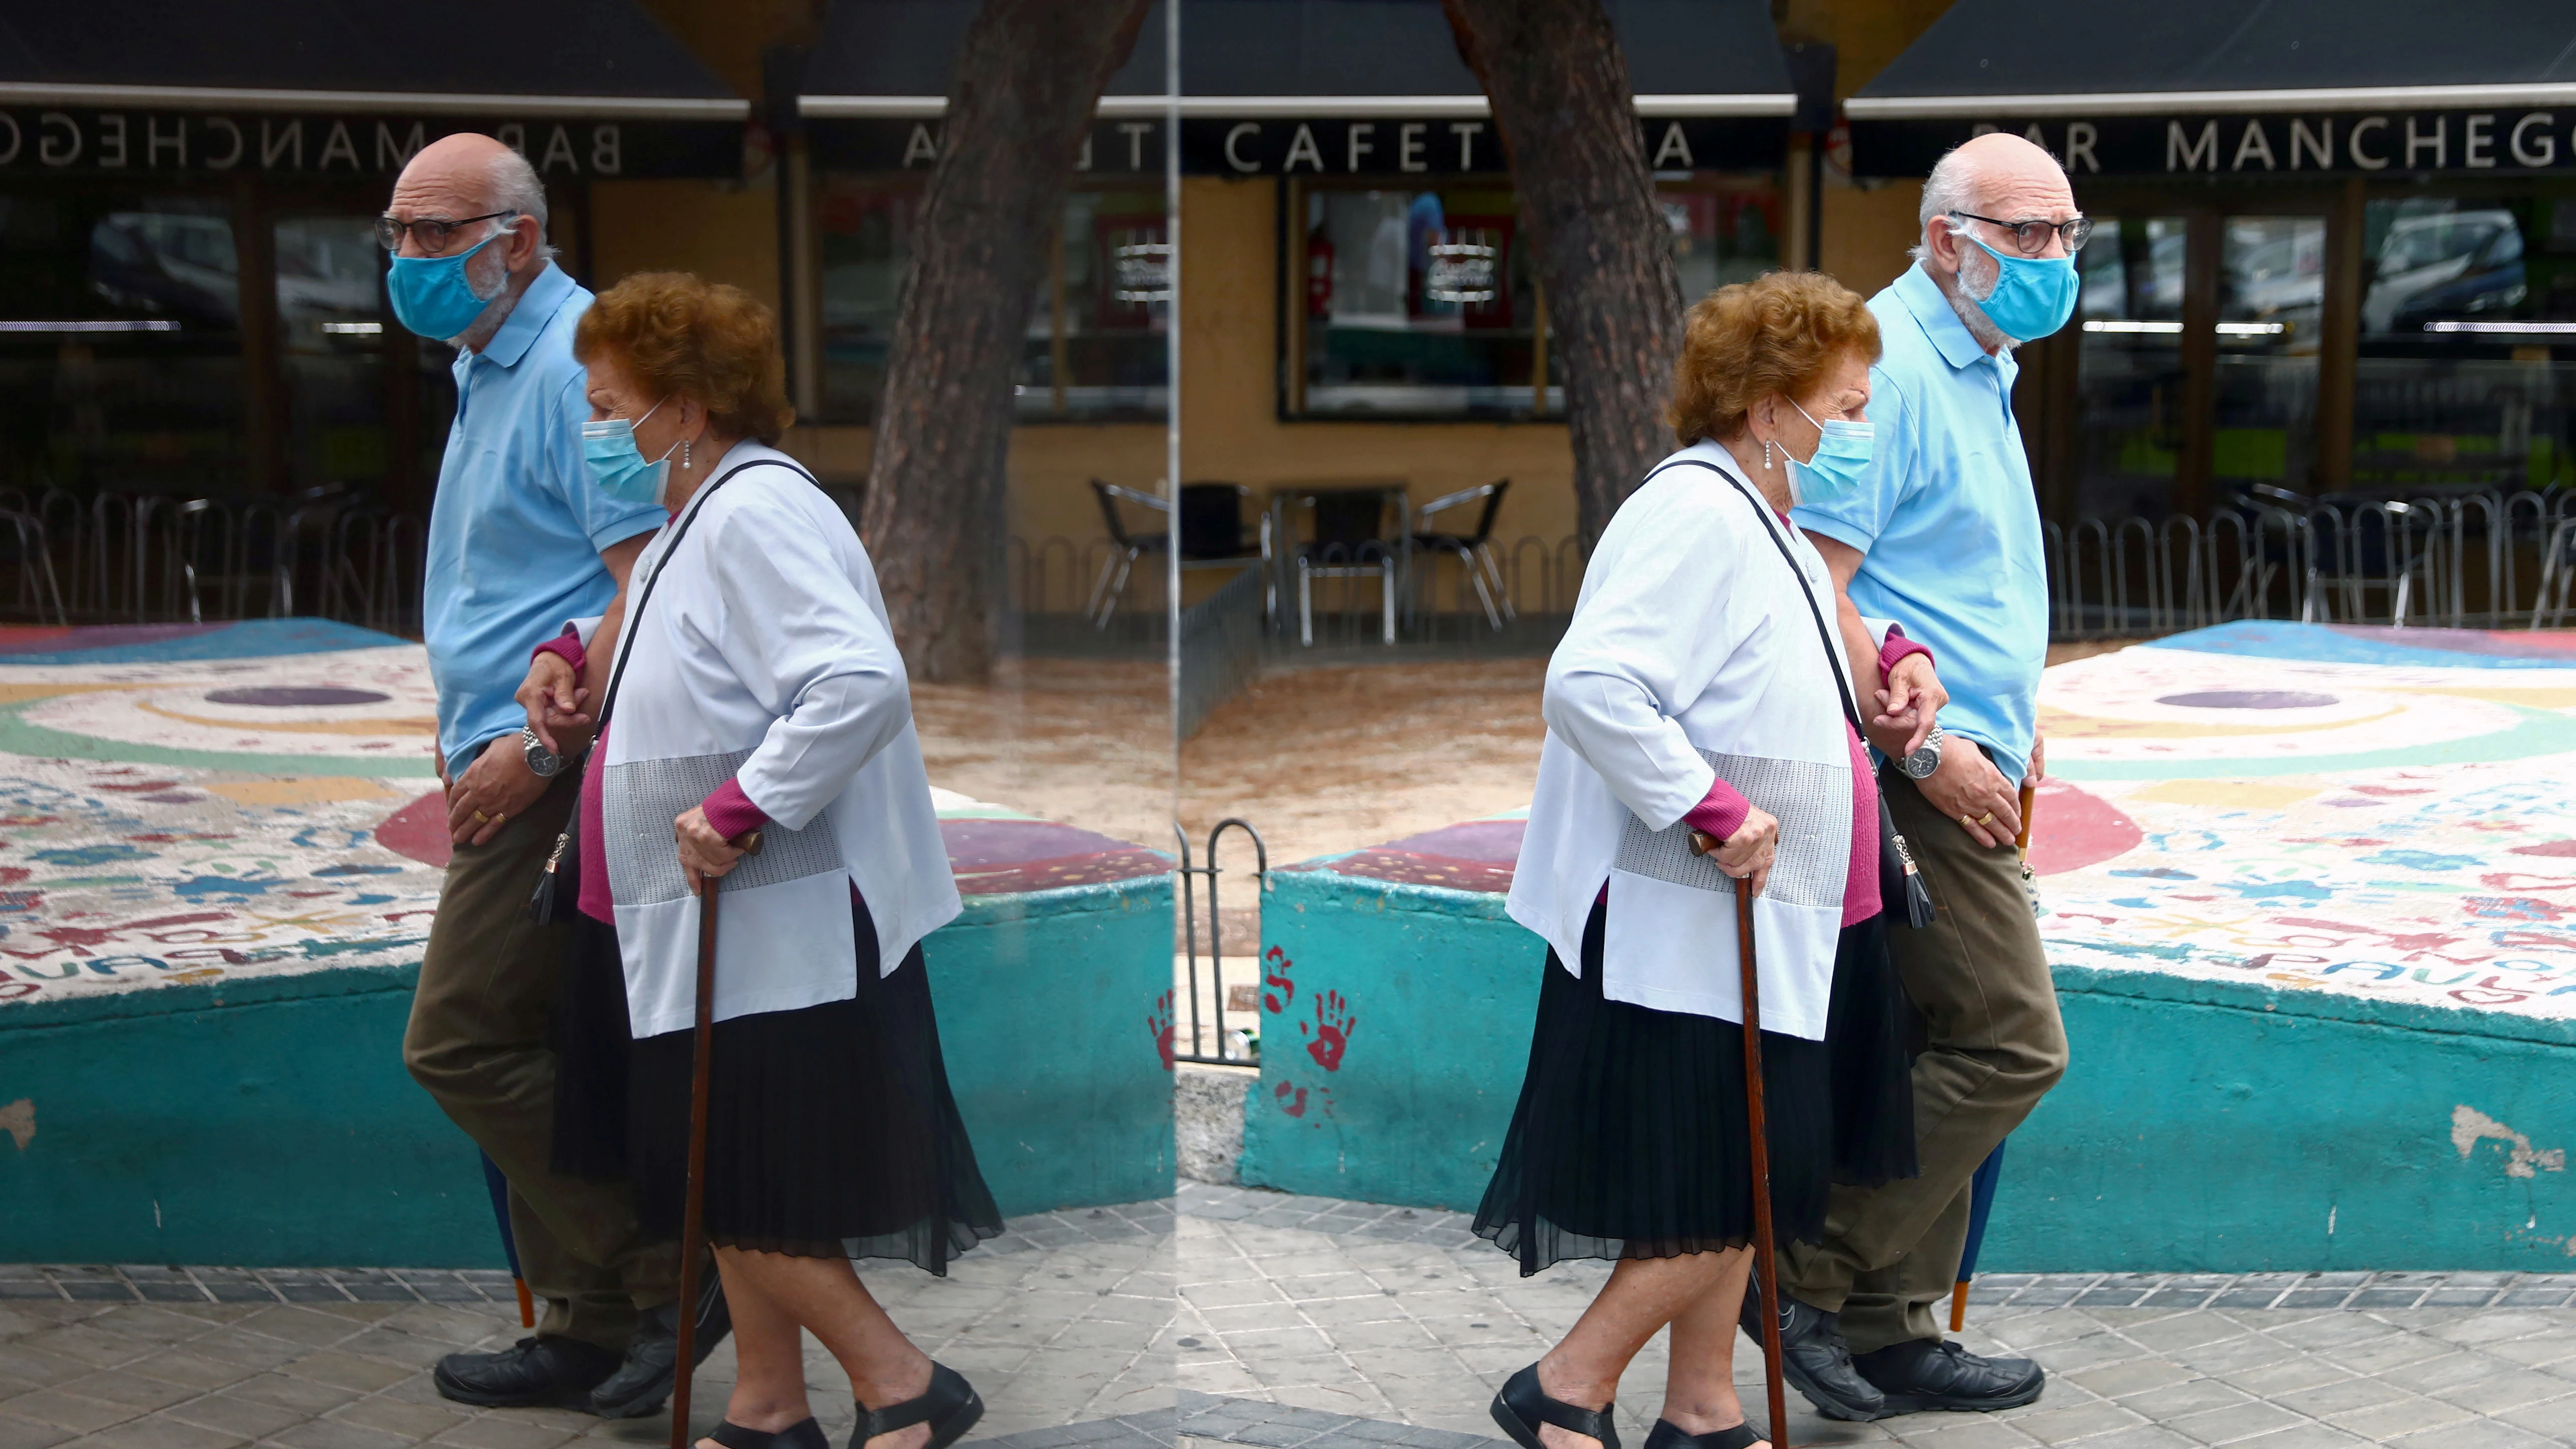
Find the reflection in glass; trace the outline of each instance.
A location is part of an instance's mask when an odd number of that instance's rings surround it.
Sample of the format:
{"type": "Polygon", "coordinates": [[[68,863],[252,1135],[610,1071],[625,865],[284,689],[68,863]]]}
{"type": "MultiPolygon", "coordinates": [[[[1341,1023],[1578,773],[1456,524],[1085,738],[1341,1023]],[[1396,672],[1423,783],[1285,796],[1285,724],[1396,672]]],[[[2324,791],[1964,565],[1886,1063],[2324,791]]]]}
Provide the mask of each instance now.
{"type": "Polygon", "coordinates": [[[2179,411],[2183,387],[2180,339],[2186,237],[2182,218],[2100,218],[2090,244],[2080,253],[2079,470],[2074,509],[2075,516],[2137,514],[2169,505],[2180,443],[2179,411]]]}
{"type": "MultiPolygon", "coordinates": [[[[1162,196],[1152,191],[1075,191],[1065,202],[1057,243],[1031,310],[1027,339],[1014,379],[1017,413],[1022,420],[1155,421],[1165,406],[1164,328],[1168,297],[1168,244],[1162,196]]],[[[866,423],[874,415],[922,201],[918,178],[832,176],[819,186],[818,215],[821,238],[822,417],[830,423],[866,423]]]]}
{"type": "Polygon", "coordinates": [[[2313,466],[2319,318],[2323,294],[2325,223],[2321,217],[2227,217],[2222,235],[2211,473],[2221,488],[2251,485],[2307,487],[2313,466]]]}
{"type": "Polygon", "coordinates": [[[275,224],[276,298],[280,326],[288,423],[286,458],[291,485],[299,489],[332,484],[374,484],[383,480],[390,462],[383,387],[382,252],[372,235],[372,218],[354,215],[288,217],[275,224]]]}
{"type": "Polygon", "coordinates": [[[2480,490],[2502,493],[2576,483],[2576,448],[2571,448],[2569,369],[2557,350],[2576,341],[2576,190],[2546,182],[2521,193],[2464,197],[2418,195],[2370,202],[2364,212],[2365,278],[2355,411],[2354,488],[2371,495],[2480,490]]]}
{"type": "Polygon", "coordinates": [[[245,474],[238,259],[229,206],[219,201],[164,195],[147,200],[97,190],[64,188],[0,195],[0,408],[0,485],[28,490],[108,488],[165,491],[239,485],[245,474]]]}

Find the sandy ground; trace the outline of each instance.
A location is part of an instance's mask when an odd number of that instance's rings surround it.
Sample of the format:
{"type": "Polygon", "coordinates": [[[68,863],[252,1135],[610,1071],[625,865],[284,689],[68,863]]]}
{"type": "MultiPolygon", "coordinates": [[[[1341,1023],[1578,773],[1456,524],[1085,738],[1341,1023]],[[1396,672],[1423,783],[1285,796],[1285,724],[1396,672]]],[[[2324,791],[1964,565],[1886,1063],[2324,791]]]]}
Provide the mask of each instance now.
{"type": "Polygon", "coordinates": [[[1160,660],[1033,659],[1008,659],[991,686],[912,685],[914,711],[932,784],[999,805],[1166,851],[1172,850],[1173,767],[1167,666],[1160,660]]]}

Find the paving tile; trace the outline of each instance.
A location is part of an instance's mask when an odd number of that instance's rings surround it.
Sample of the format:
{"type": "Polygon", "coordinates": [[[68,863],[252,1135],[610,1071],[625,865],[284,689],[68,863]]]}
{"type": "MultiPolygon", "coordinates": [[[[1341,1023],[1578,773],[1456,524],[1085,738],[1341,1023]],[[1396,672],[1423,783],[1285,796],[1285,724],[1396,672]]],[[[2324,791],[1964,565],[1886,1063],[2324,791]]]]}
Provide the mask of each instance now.
{"type": "Polygon", "coordinates": [[[303,1411],[219,1392],[191,1400],[163,1411],[164,1416],[255,1439],[274,1433],[308,1416],[303,1411]]]}
{"type": "Polygon", "coordinates": [[[55,1389],[44,1389],[10,1398],[1,1406],[10,1416],[81,1433],[95,1431],[137,1416],[143,1411],[133,1406],[88,1398],[55,1389]]]}
{"type": "Polygon", "coordinates": [[[354,1400],[332,1411],[329,1416],[334,1420],[412,1440],[428,1439],[455,1427],[466,1419],[468,1411],[459,1406],[450,1409],[375,1396],[354,1400]]]}

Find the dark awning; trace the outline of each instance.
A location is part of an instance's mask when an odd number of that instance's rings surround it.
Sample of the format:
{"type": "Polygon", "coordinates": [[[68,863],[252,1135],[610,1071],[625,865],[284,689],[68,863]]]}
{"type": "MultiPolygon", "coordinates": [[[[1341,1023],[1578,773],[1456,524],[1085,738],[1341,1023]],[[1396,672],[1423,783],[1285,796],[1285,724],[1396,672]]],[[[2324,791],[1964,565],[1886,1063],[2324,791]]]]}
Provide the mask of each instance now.
{"type": "Polygon", "coordinates": [[[633,0],[442,0],[432,11],[374,0],[75,0],[71,4],[11,7],[0,15],[0,175],[256,172],[313,176],[390,174],[424,141],[458,130],[485,130],[519,144],[549,178],[739,174],[747,106],[633,0]]]}
{"type": "Polygon", "coordinates": [[[1846,103],[1858,175],[1921,175],[1943,151],[1975,134],[2000,129],[2030,135],[2059,155],[2076,176],[2571,170],[2576,157],[2576,8],[2523,0],[2450,0],[2435,8],[2408,0],[2160,0],[2154,5],[2083,7],[2037,0],[1958,0],[1922,37],[1846,103]]]}
{"type": "MultiPolygon", "coordinates": [[[[1185,170],[1218,175],[1499,172],[1506,169],[1480,86],[1459,57],[1440,0],[1186,0],[1182,13],[1182,145],[1185,170]]],[[[1770,168],[1780,163],[1796,98],[1764,0],[1606,0],[1624,48],[1650,155],[1660,169],[1770,168]]],[[[822,163],[851,170],[915,170],[931,164],[951,70],[977,0],[839,0],[809,65],[799,107],[822,163]]],[[[1088,161],[1094,171],[1161,171],[1164,21],[1157,4],[1130,59],[1106,88],[1088,161]]]]}

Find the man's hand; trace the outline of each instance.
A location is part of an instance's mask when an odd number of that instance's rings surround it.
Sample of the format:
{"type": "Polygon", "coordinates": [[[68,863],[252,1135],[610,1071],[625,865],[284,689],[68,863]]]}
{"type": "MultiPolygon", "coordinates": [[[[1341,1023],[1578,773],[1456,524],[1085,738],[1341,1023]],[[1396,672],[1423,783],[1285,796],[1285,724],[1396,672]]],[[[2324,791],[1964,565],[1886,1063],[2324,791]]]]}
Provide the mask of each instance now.
{"type": "Polygon", "coordinates": [[[1915,783],[1930,804],[1951,818],[1984,847],[2012,844],[2019,834],[2020,824],[2017,789],[1992,765],[1974,743],[1954,734],[1946,738],[1938,768],[1930,778],[1915,783]]]}
{"type": "Polygon", "coordinates": [[[1726,875],[1739,880],[1749,879],[1751,893],[1757,897],[1762,893],[1775,858],[1779,826],[1776,818],[1758,808],[1748,806],[1744,821],[1710,857],[1726,875]]]}
{"type": "Polygon", "coordinates": [[[513,696],[526,712],[527,722],[550,753],[565,755],[567,750],[557,739],[577,731],[585,731],[592,717],[580,711],[590,692],[581,686],[570,664],[557,654],[551,652],[536,654],[527,677],[513,696]]]}
{"type": "Polygon", "coordinates": [[[2035,735],[2031,756],[2023,784],[2034,789],[2045,777],[2045,736],[2035,735]]]}
{"type": "Polygon", "coordinates": [[[1870,741],[1892,757],[1900,760],[1920,749],[1936,724],[1938,710],[1948,703],[1947,690],[1939,683],[1930,656],[1921,653],[1907,655],[1887,674],[1887,687],[1875,693],[1881,711],[1869,724],[1870,741]]]}
{"type": "Polygon", "coordinates": [[[679,856],[690,891],[694,895],[701,891],[704,880],[720,878],[734,869],[745,852],[723,837],[706,819],[702,806],[692,808],[675,819],[674,832],[679,856]]]}
{"type": "Polygon", "coordinates": [[[452,841],[459,845],[482,845],[498,833],[507,820],[524,812],[542,796],[550,781],[534,774],[527,766],[525,756],[516,739],[504,735],[482,750],[472,766],[448,788],[452,841]]]}

